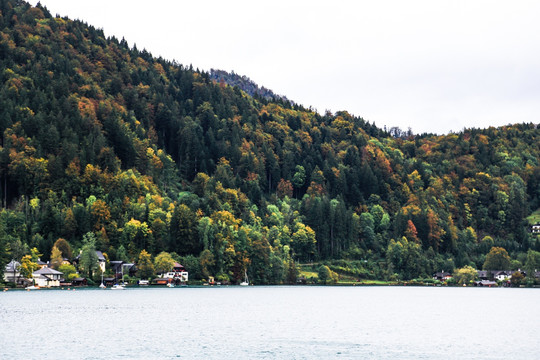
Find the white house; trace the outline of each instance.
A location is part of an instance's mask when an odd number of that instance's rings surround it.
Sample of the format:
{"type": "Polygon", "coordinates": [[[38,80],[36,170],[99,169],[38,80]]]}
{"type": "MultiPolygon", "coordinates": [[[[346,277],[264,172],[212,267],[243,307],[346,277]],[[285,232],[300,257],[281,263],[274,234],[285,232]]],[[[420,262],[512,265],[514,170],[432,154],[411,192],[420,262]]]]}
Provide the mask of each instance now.
{"type": "Polygon", "coordinates": [[[38,270],[33,273],[33,277],[36,286],[43,287],[56,287],[60,286],[60,282],[63,277],[63,273],[51,268],[45,267],[38,270]]]}
{"type": "Polygon", "coordinates": [[[500,272],[496,272],[494,276],[494,279],[501,281],[503,281],[511,279],[512,275],[512,271],[498,271],[500,272]]]}
{"type": "Polygon", "coordinates": [[[173,267],[172,271],[162,274],[162,278],[174,279],[173,280],[174,283],[186,283],[188,280],[188,273],[185,268],[181,264],[177,263],[175,263],[173,267]]]}
{"type": "Polygon", "coordinates": [[[443,270],[443,271],[433,274],[433,278],[434,280],[445,281],[452,279],[452,274],[443,270]]]}
{"type": "Polygon", "coordinates": [[[98,258],[99,266],[101,270],[101,272],[105,272],[106,263],[106,259],[101,251],[96,251],[96,254],[98,258]]]}
{"type": "Polygon", "coordinates": [[[20,263],[14,260],[10,262],[5,266],[4,275],[3,277],[5,282],[11,282],[16,283],[18,279],[19,279],[21,274],[19,269],[21,265],[20,263]]]}

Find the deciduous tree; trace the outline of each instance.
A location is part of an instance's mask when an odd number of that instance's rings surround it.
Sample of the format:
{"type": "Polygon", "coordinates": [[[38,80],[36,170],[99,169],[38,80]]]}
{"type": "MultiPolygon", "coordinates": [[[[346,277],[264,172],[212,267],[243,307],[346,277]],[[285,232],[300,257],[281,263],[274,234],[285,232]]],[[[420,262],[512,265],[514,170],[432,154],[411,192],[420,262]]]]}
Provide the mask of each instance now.
{"type": "Polygon", "coordinates": [[[55,247],[59,250],[60,250],[62,257],[66,258],[70,260],[72,259],[72,250],[70,245],[69,242],[62,238],[60,238],[54,243],[53,247],[55,247]]]}
{"type": "Polygon", "coordinates": [[[472,267],[468,265],[467,265],[462,268],[454,270],[453,277],[458,284],[461,285],[465,284],[466,285],[470,285],[478,276],[477,270],[472,267]]]}
{"type": "Polygon", "coordinates": [[[143,279],[147,279],[153,276],[155,272],[153,262],[152,264],[151,256],[147,251],[143,249],[140,253],[138,258],[137,267],[139,272],[139,276],[143,279]]]}
{"type": "Polygon", "coordinates": [[[55,246],[53,246],[50,258],[50,261],[51,267],[57,270],[59,270],[58,269],[62,263],[63,259],[61,251],[55,246]]]}
{"type": "Polygon", "coordinates": [[[171,271],[173,267],[175,262],[172,257],[170,253],[166,252],[161,252],[155,257],[154,262],[154,268],[157,273],[163,273],[171,271]]]}
{"type": "Polygon", "coordinates": [[[337,283],[337,282],[339,278],[338,274],[331,270],[328,266],[324,265],[321,265],[318,269],[318,279],[320,283],[324,284],[333,283],[337,283]]]}
{"type": "Polygon", "coordinates": [[[302,223],[298,222],[295,226],[295,230],[292,236],[292,247],[296,256],[300,259],[306,261],[312,260],[315,253],[316,243],[315,232],[308,226],[302,223]]]}
{"type": "Polygon", "coordinates": [[[511,282],[513,286],[520,286],[525,278],[525,276],[520,272],[522,271],[517,271],[513,273],[511,277],[511,282]]]}
{"type": "Polygon", "coordinates": [[[203,250],[200,256],[200,263],[203,277],[207,279],[213,274],[212,269],[213,271],[213,267],[215,264],[215,260],[214,256],[210,250],[206,249],[204,250],[203,250]]]}
{"type": "Polygon", "coordinates": [[[74,265],[68,264],[63,264],[59,266],[58,271],[62,272],[63,274],[64,279],[66,279],[70,281],[74,279],[75,278],[79,277],[79,274],[78,274],[76,269],[74,265]]]}
{"type": "Polygon", "coordinates": [[[510,268],[510,258],[507,251],[501,247],[492,247],[490,251],[486,256],[486,259],[483,265],[483,270],[506,270],[510,268]]]}
{"type": "Polygon", "coordinates": [[[27,279],[32,278],[32,276],[33,272],[37,270],[39,267],[37,263],[32,260],[32,256],[30,255],[24,255],[22,259],[20,269],[21,274],[27,279]]]}
{"type": "Polygon", "coordinates": [[[525,268],[527,275],[527,277],[534,280],[535,278],[535,273],[536,271],[540,271],[540,252],[531,249],[529,250],[528,250],[526,259],[525,264],[525,268]]]}

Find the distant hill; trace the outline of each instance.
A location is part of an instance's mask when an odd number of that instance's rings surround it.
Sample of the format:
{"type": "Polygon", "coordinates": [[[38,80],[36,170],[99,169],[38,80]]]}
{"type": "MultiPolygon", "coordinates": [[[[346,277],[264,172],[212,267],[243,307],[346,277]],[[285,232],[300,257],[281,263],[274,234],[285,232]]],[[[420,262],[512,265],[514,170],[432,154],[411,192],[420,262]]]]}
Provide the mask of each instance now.
{"type": "Polygon", "coordinates": [[[231,73],[221,70],[211,69],[209,73],[210,79],[220,83],[222,82],[232,87],[237,86],[243,91],[252,96],[258,96],[267,100],[278,100],[289,101],[285,96],[277,95],[271,90],[264,87],[265,86],[260,87],[248,77],[244,75],[243,76],[236,74],[233,70],[231,73]]]}
{"type": "Polygon", "coordinates": [[[537,124],[524,124],[484,129],[469,129],[456,134],[413,136],[393,128],[391,134],[345,111],[318,114],[254,84],[249,78],[218,71],[202,72],[141,51],[85,23],[53,16],[40,5],[33,7],[21,0],[0,0],[0,162],[0,260],[19,259],[34,246],[48,260],[56,239],[65,238],[76,253],[91,242],[111,259],[138,261],[142,249],[154,256],[165,250],[189,268],[194,280],[214,276],[222,281],[241,282],[247,269],[250,280],[256,284],[294,282],[297,262],[320,261],[341,274],[358,278],[403,279],[430,277],[433,272],[471,265],[480,269],[493,245],[506,248],[516,268],[525,265],[528,251],[540,251],[540,240],[529,232],[526,216],[540,207],[540,131],[537,124]]]}

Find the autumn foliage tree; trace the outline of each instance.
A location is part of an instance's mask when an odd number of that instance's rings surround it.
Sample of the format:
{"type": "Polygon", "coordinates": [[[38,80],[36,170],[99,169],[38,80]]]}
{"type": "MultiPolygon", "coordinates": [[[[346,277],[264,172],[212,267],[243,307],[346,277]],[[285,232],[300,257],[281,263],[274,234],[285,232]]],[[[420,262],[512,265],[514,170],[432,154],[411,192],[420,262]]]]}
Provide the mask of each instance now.
{"type": "Polygon", "coordinates": [[[484,270],[505,270],[510,268],[510,258],[507,251],[501,247],[492,247],[490,251],[486,256],[486,259],[483,265],[484,270]]]}
{"type": "Polygon", "coordinates": [[[143,279],[147,279],[153,276],[155,272],[154,266],[151,259],[151,256],[146,250],[142,249],[138,257],[137,266],[139,273],[138,275],[143,279]]]}
{"type": "Polygon", "coordinates": [[[162,274],[171,271],[174,265],[174,260],[171,256],[170,253],[165,252],[161,252],[155,257],[154,262],[154,268],[157,273],[162,274]]]}
{"type": "Polygon", "coordinates": [[[477,279],[478,275],[477,270],[472,267],[468,265],[462,268],[454,270],[453,276],[454,280],[460,285],[470,285],[473,281],[477,279]]]}

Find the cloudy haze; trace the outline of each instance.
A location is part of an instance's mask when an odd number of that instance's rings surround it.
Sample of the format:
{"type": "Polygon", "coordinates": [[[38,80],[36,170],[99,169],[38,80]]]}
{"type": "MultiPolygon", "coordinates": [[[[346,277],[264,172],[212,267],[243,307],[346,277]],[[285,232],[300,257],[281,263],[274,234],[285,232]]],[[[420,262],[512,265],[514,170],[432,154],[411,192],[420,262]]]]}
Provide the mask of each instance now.
{"type": "Polygon", "coordinates": [[[459,131],[466,127],[488,127],[520,122],[539,123],[540,95],[540,2],[534,1],[374,1],[225,1],[219,0],[177,1],[99,0],[85,1],[63,0],[42,0],[42,4],[54,14],[82,20],[103,30],[107,36],[124,37],[130,45],[136,44],[139,49],[145,48],[153,54],[204,70],[221,69],[248,76],[255,82],[306,106],[311,106],[320,112],[346,110],[380,126],[411,127],[415,133],[459,131]]]}

